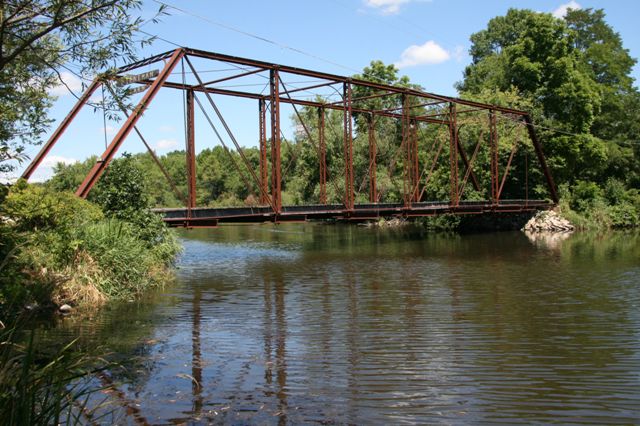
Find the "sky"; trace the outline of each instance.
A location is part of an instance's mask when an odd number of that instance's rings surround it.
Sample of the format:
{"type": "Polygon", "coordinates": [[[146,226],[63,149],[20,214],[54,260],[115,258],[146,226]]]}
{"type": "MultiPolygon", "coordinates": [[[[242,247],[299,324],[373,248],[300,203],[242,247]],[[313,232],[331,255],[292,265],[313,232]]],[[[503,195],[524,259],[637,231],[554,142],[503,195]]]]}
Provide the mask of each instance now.
{"type": "MultiPolygon", "coordinates": [[[[640,13],[640,0],[589,1],[583,0],[269,0],[206,1],[202,0],[162,0],[170,6],[159,23],[148,23],[143,28],[147,33],[159,36],[153,45],[140,52],[142,57],[174,49],[178,45],[343,75],[357,74],[374,59],[395,65],[414,82],[430,92],[456,96],[455,83],[461,80],[464,67],[469,64],[470,35],[485,28],[491,18],[505,14],[509,8],[525,8],[562,17],[567,8],[603,8],[607,21],[621,36],[625,47],[635,59],[640,57],[640,29],[636,21],[640,13]]],[[[103,152],[106,138],[110,143],[121,123],[104,121],[103,113],[86,106],[37,170],[31,180],[42,181],[51,176],[53,165],[58,162],[72,163],[103,152]]],[[[139,122],[139,128],[156,153],[161,154],[185,147],[183,100],[176,91],[161,90],[139,122]]],[[[219,107],[240,144],[244,146],[255,146],[258,140],[257,101],[220,99],[219,107]]],[[[58,98],[50,113],[55,120],[51,133],[77,100],[65,86],[51,90],[58,98]]],[[[204,116],[196,111],[196,151],[218,144],[204,116]]],[[[142,152],[145,148],[133,131],[119,152],[142,152]]],[[[144,0],[141,13],[144,18],[151,18],[160,5],[156,0],[144,0]]],[[[282,113],[284,137],[290,137],[294,129],[289,118],[294,112],[285,108],[282,113]]],[[[79,96],[83,82],[69,73],[63,73],[67,84],[79,96]]],[[[640,79],[640,65],[635,65],[633,73],[637,86],[640,79]]],[[[30,145],[26,153],[32,157],[40,150],[30,145]]]]}

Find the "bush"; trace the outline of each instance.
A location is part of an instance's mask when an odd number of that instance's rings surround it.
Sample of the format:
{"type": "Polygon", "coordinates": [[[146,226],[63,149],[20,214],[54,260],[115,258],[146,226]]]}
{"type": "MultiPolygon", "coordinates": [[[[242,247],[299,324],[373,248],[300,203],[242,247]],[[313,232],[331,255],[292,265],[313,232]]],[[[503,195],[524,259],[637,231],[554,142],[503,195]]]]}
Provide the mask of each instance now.
{"type": "Polygon", "coordinates": [[[447,231],[452,231],[458,229],[460,225],[461,221],[461,217],[457,215],[449,214],[443,214],[445,215],[432,216],[428,216],[421,219],[422,224],[428,229],[434,230],[447,231]]]}
{"type": "Polygon", "coordinates": [[[570,204],[572,209],[580,211],[585,211],[593,207],[597,201],[601,201],[603,198],[603,191],[595,182],[579,181],[572,187],[572,194],[570,204]]]}
{"type": "Polygon", "coordinates": [[[26,231],[56,229],[69,229],[84,223],[102,219],[104,215],[99,207],[68,192],[51,192],[40,186],[29,185],[21,179],[11,190],[1,207],[2,215],[14,222],[18,231],[26,231]]]}
{"type": "Polygon", "coordinates": [[[144,179],[144,175],[142,171],[135,162],[135,159],[129,154],[125,153],[122,158],[113,161],[98,183],[96,194],[92,198],[102,209],[107,216],[111,216],[126,220],[130,212],[144,210],[149,207],[149,199],[145,192],[144,179]]]}
{"type": "Polygon", "coordinates": [[[614,178],[609,178],[602,189],[596,184],[592,182],[579,182],[570,189],[568,184],[559,185],[560,203],[560,213],[579,229],[595,229],[622,228],[638,226],[640,222],[640,198],[636,189],[626,189],[624,183],[614,178]]]}
{"type": "Polygon", "coordinates": [[[83,227],[79,232],[82,243],[78,250],[85,253],[96,262],[103,274],[96,278],[96,284],[100,291],[110,298],[128,298],[138,294],[148,287],[159,284],[166,278],[160,274],[160,267],[168,265],[178,251],[177,243],[171,239],[157,244],[150,248],[145,240],[139,239],[139,232],[132,224],[115,219],[111,219],[83,227]]]}
{"type": "Polygon", "coordinates": [[[55,193],[40,187],[21,182],[12,188],[2,207],[3,220],[0,224],[0,315],[10,315],[28,305],[45,305],[82,302],[98,304],[108,299],[133,297],[148,287],[166,281],[169,267],[180,249],[175,237],[158,216],[149,211],[128,206],[126,212],[110,212],[111,217],[107,219],[99,207],[70,193],[55,193]],[[126,216],[126,220],[120,220],[115,216],[126,216]]]}
{"type": "Polygon", "coordinates": [[[638,226],[639,221],[639,217],[637,209],[632,205],[628,203],[618,204],[620,205],[611,206],[608,210],[611,226],[615,228],[624,228],[629,227],[638,226]]]}

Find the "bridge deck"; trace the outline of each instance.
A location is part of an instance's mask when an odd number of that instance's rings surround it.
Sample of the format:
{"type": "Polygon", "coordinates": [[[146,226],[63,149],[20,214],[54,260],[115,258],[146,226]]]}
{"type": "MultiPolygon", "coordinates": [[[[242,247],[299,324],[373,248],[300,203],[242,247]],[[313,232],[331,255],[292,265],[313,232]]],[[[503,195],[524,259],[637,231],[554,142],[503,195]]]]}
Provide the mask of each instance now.
{"type": "Polygon", "coordinates": [[[212,227],[222,223],[246,223],[289,222],[330,219],[338,220],[357,221],[376,219],[383,217],[418,217],[439,215],[448,213],[458,214],[508,213],[544,210],[553,207],[553,203],[542,200],[502,200],[496,206],[489,201],[461,201],[458,206],[452,206],[446,202],[424,202],[414,203],[409,207],[401,203],[356,204],[353,210],[347,210],[343,204],[317,205],[283,206],[281,213],[276,215],[270,207],[244,207],[214,208],[206,207],[189,209],[185,208],[169,208],[155,209],[154,211],[162,215],[163,219],[168,225],[178,227],[212,227]]]}

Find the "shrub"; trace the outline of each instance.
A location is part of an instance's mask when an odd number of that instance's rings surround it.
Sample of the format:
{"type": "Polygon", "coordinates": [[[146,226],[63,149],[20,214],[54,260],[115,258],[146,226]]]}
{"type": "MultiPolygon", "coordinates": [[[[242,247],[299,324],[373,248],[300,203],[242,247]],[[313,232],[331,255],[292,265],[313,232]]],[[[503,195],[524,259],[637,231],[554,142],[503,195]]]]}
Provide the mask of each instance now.
{"type": "Polygon", "coordinates": [[[99,207],[70,193],[57,193],[22,182],[12,188],[2,207],[3,220],[0,224],[0,314],[7,315],[20,311],[24,306],[69,303],[84,301],[97,304],[110,298],[131,298],[150,286],[156,285],[166,280],[167,270],[180,248],[174,235],[164,224],[160,217],[147,210],[128,207],[126,212],[112,212],[107,220],[99,207]],[[126,221],[118,219],[114,216],[126,216],[126,221]]]}
{"type": "Polygon", "coordinates": [[[97,279],[96,284],[100,290],[110,298],[129,298],[142,292],[145,288],[159,284],[167,278],[159,274],[161,267],[166,266],[173,260],[179,249],[173,237],[149,247],[148,242],[139,238],[139,231],[132,224],[115,219],[111,219],[86,226],[79,230],[79,238],[82,242],[78,248],[79,252],[86,252],[88,256],[96,262],[103,273],[97,279]]]}
{"type": "Polygon", "coordinates": [[[20,181],[12,188],[1,207],[3,216],[15,222],[17,231],[26,231],[56,229],[68,229],[84,223],[102,219],[104,215],[99,207],[68,192],[51,192],[40,186],[29,185],[24,181],[20,181]]]}
{"type": "Polygon", "coordinates": [[[149,207],[149,199],[145,191],[144,180],[144,175],[139,166],[135,163],[135,159],[129,154],[125,153],[122,158],[113,161],[97,185],[97,190],[96,195],[92,198],[97,204],[101,206],[104,212],[107,216],[111,216],[126,220],[130,212],[144,210],[149,207]]]}
{"type": "Polygon", "coordinates": [[[603,191],[595,182],[579,181],[572,187],[572,193],[570,205],[573,210],[585,211],[592,207],[599,201],[603,199],[603,191]]]}
{"type": "Polygon", "coordinates": [[[615,228],[623,228],[637,226],[639,222],[639,217],[638,212],[634,206],[628,203],[624,203],[613,206],[611,206],[608,210],[611,226],[615,228]]]}

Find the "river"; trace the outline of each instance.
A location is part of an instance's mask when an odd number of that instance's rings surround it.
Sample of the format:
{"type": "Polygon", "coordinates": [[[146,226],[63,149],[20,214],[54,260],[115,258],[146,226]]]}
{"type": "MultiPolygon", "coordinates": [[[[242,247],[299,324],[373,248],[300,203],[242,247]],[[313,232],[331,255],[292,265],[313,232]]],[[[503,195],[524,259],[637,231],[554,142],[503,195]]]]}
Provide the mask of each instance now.
{"type": "Polygon", "coordinates": [[[123,404],[129,404],[135,415],[120,414],[120,422],[176,423],[288,424],[328,423],[385,424],[418,423],[440,424],[517,422],[568,423],[640,423],[640,237],[639,233],[575,234],[567,238],[535,239],[518,232],[467,235],[428,234],[416,229],[371,229],[345,225],[295,224],[287,225],[241,226],[179,231],[184,246],[175,282],[134,302],[114,304],[89,317],[71,316],[42,332],[52,339],[78,338],[87,349],[111,353],[128,369],[113,378],[119,383],[123,404]]]}

